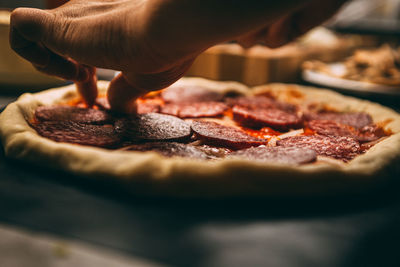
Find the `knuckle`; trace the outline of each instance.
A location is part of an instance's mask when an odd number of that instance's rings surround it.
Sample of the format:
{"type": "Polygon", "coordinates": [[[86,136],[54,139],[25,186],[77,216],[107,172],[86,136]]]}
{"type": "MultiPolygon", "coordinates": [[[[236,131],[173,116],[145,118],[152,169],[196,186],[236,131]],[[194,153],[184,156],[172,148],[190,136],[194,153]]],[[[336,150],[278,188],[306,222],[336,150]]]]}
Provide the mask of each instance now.
{"type": "Polygon", "coordinates": [[[26,8],[21,8],[21,7],[13,10],[10,15],[10,22],[11,26],[18,24],[19,21],[23,18],[26,11],[26,8]]]}

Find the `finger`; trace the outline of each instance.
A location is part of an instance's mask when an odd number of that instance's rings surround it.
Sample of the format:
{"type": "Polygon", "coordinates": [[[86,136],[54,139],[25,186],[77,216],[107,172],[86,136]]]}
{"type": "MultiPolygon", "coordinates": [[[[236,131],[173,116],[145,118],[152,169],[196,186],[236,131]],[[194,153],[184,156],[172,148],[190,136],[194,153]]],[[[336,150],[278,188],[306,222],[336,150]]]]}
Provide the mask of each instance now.
{"type": "Polygon", "coordinates": [[[292,19],[292,25],[293,29],[292,34],[292,38],[298,37],[304,34],[311,29],[320,24],[324,22],[333,16],[338,10],[347,0],[331,0],[329,1],[314,1],[299,11],[293,14],[292,19]],[[321,10],[321,12],[315,12],[315,10],[321,10]]]}
{"type": "Polygon", "coordinates": [[[13,50],[22,57],[26,59],[36,66],[44,67],[48,64],[50,56],[48,49],[34,42],[32,42],[23,37],[13,26],[10,30],[10,45],[13,50]]]}
{"type": "Polygon", "coordinates": [[[10,26],[18,30],[21,35],[28,40],[32,42],[37,42],[42,41],[43,37],[46,35],[46,31],[50,31],[49,27],[54,19],[53,15],[47,11],[38,9],[30,8],[17,8],[11,13],[10,18],[10,26]]]}
{"type": "Polygon", "coordinates": [[[84,65],[80,65],[79,67],[84,69],[88,72],[87,79],[85,80],[76,82],[76,87],[78,92],[87,106],[92,107],[93,106],[98,95],[97,83],[96,68],[89,66],[84,65]]]}
{"type": "Polygon", "coordinates": [[[291,27],[291,18],[287,15],[278,20],[274,23],[270,25],[257,30],[240,37],[237,40],[238,43],[245,48],[248,48],[254,45],[259,44],[263,44],[271,48],[275,48],[283,45],[291,41],[290,35],[291,27]]]}
{"type": "Polygon", "coordinates": [[[37,70],[49,75],[56,76],[68,80],[77,81],[75,82],[85,81],[88,79],[89,73],[86,69],[71,59],[68,59],[61,56],[50,51],[49,52],[49,58],[47,64],[44,66],[39,66],[33,63],[32,64],[37,70]]]}
{"type": "Polygon", "coordinates": [[[84,69],[80,68],[76,62],[61,56],[49,50],[42,42],[47,34],[51,32],[50,25],[52,25],[54,19],[53,15],[43,10],[27,8],[18,8],[12,12],[11,16],[10,45],[18,54],[32,63],[36,69],[47,74],[57,76],[69,80],[80,81],[88,79],[87,73],[84,69]]]}
{"type": "Polygon", "coordinates": [[[260,36],[262,36],[265,29],[260,29],[262,30],[253,31],[237,38],[236,40],[238,44],[242,46],[244,48],[249,48],[253,46],[259,42],[260,38],[260,36]]]}
{"type": "Polygon", "coordinates": [[[117,112],[126,113],[136,113],[136,107],[134,103],[135,100],[142,95],[146,94],[147,91],[141,90],[131,85],[126,78],[121,72],[111,81],[108,89],[107,94],[108,102],[110,103],[111,109],[117,112]]]}
{"type": "Polygon", "coordinates": [[[151,91],[159,90],[167,87],[182,77],[184,73],[192,64],[195,58],[192,58],[166,71],[152,74],[139,74],[123,72],[112,80],[108,89],[108,100],[112,110],[120,112],[129,113],[136,112],[136,107],[133,102],[139,97],[142,96],[151,91]]]}
{"type": "Polygon", "coordinates": [[[39,43],[45,30],[46,21],[49,21],[48,17],[52,16],[41,10],[18,8],[11,13],[10,24],[10,45],[17,53],[37,66],[43,66],[47,65],[50,56],[48,50],[39,43]]]}
{"type": "Polygon", "coordinates": [[[287,16],[284,16],[274,23],[268,27],[268,31],[267,29],[266,34],[264,37],[264,42],[267,46],[272,48],[276,48],[285,44],[291,41],[291,33],[290,33],[292,29],[291,26],[292,22],[291,21],[291,17],[287,16]]]}
{"type": "Polygon", "coordinates": [[[314,27],[320,24],[332,16],[346,0],[333,0],[329,1],[314,1],[301,9],[301,10],[289,15],[286,15],[268,27],[266,33],[263,38],[264,44],[272,48],[279,47],[288,43],[307,32],[314,27]],[[321,10],[321,12],[315,12],[315,10],[321,10]]]}

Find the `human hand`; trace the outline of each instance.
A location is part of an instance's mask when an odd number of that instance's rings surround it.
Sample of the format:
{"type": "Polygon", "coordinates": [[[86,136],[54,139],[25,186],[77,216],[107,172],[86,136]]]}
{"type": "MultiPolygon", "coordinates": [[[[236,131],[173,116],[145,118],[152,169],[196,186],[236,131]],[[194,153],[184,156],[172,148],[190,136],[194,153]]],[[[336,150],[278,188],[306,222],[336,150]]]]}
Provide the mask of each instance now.
{"type": "Polygon", "coordinates": [[[97,95],[96,79],[94,66],[118,70],[123,72],[111,82],[108,92],[108,96],[111,106],[115,110],[128,112],[133,108],[132,104],[133,100],[149,91],[161,89],[169,85],[181,77],[190,64],[191,58],[187,60],[174,59],[172,64],[168,63],[147,44],[143,35],[143,6],[140,1],[130,1],[127,5],[126,1],[96,1],[79,0],[72,1],[61,7],[53,10],[44,10],[22,8],[15,10],[11,16],[11,26],[10,39],[11,47],[19,54],[28,60],[40,71],[76,82],[78,90],[85,101],[89,106],[93,105],[97,95]]]}
{"type": "MultiPolygon", "coordinates": [[[[122,71],[119,75],[112,80],[108,89],[108,98],[112,109],[129,113],[133,108],[133,100],[149,91],[165,88],[180,78],[190,66],[197,55],[209,47],[220,42],[231,40],[263,27],[276,28],[277,34],[267,37],[269,41],[282,38],[278,27],[274,25],[290,14],[319,5],[314,1],[312,6],[304,6],[304,1],[300,4],[293,0],[283,0],[278,4],[273,1],[249,0],[245,3],[227,0],[218,2],[211,0],[113,0],[73,0],[58,8],[51,10],[44,10],[20,8],[15,10],[11,16],[10,42],[13,49],[23,57],[30,61],[40,71],[75,81],[79,92],[89,106],[93,104],[97,95],[97,91],[94,66],[122,71]]],[[[329,0],[331,7],[337,7],[342,0],[329,0]]],[[[295,15],[305,21],[309,11],[295,15]]],[[[320,20],[312,19],[312,24],[320,20]]],[[[330,13],[335,8],[329,7],[330,13]]]]}
{"type": "Polygon", "coordinates": [[[268,24],[245,34],[237,38],[237,42],[244,47],[250,47],[256,44],[263,44],[269,47],[274,48],[281,46],[299,37],[308,31],[324,22],[335,14],[338,10],[347,0],[327,0],[323,1],[317,0],[312,0],[295,10],[282,15],[282,16],[271,24],[268,24]]]}

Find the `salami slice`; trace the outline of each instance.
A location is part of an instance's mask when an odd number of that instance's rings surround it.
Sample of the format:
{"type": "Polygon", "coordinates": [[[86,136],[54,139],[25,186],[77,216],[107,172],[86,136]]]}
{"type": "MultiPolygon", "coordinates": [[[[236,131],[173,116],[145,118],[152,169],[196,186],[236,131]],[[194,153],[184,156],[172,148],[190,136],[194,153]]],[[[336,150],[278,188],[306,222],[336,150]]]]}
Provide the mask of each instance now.
{"type": "Polygon", "coordinates": [[[236,128],[222,125],[214,122],[206,121],[193,121],[191,126],[196,135],[198,139],[202,140],[206,145],[212,145],[229,148],[234,150],[246,148],[254,146],[258,146],[266,143],[268,141],[253,137],[240,130],[236,128]]]}
{"type": "Polygon", "coordinates": [[[127,118],[123,118],[116,121],[115,126],[116,130],[120,133],[127,139],[133,141],[140,141],[144,140],[153,141],[173,141],[189,139],[192,134],[190,126],[188,123],[178,118],[173,116],[154,113],[148,113],[146,114],[140,114],[127,118]]]}
{"type": "Polygon", "coordinates": [[[192,118],[211,117],[215,117],[222,116],[229,107],[225,104],[221,102],[196,102],[198,103],[184,104],[168,104],[164,105],[161,109],[161,113],[172,115],[182,118],[192,118]]]}
{"type": "Polygon", "coordinates": [[[226,97],[225,101],[228,105],[232,107],[235,106],[239,106],[244,107],[250,109],[258,110],[259,109],[277,109],[292,113],[296,112],[297,111],[297,107],[296,106],[291,104],[278,101],[275,100],[265,96],[241,96],[243,97],[227,98],[226,97]]]}
{"type": "Polygon", "coordinates": [[[352,137],[360,142],[368,142],[373,141],[385,136],[383,129],[374,125],[365,126],[361,129],[356,129],[348,125],[341,124],[334,121],[324,120],[315,120],[307,122],[307,128],[314,132],[318,134],[329,136],[343,136],[352,137]]]}
{"type": "Polygon", "coordinates": [[[45,121],[32,125],[35,130],[42,136],[50,139],[57,142],[62,142],[93,146],[108,148],[112,148],[117,146],[121,142],[121,138],[115,131],[113,125],[92,125],[74,122],[72,121],[45,121]]]}
{"type": "Polygon", "coordinates": [[[361,142],[369,142],[377,140],[383,137],[387,136],[386,132],[380,127],[376,125],[368,125],[358,130],[357,139],[361,142]]]}
{"type": "Polygon", "coordinates": [[[150,143],[138,144],[130,145],[126,150],[139,151],[152,151],[157,152],[166,157],[176,157],[174,156],[189,158],[203,159],[207,159],[210,157],[206,153],[197,147],[192,145],[185,144],[173,142],[148,142],[150,143]]]}
{"type": "Polygon", "coordinates": [[[223,95],[219,93],[200,86],[172,86],[167,88],[162,91],[161,96],[164,101],[168,103],[186,103],[201,102],[216,101],[220,101],[223,99],[223,95]]]}
{"type": "Polygon", "coordinates": [[[349,137],[330,136],[314,135],[309,135],[305,136],[294,136],[285,138],[277,141],[277,146],[289,147],[306,148],[315,150],[318,155],[330,157],[342,160],[346,162],[352,159],[360,153],[360,145],[358,141],[353,138],[349,137]]]}
{"type": "Polygon", "coordinates": [[[317,154],[314,150],[306,148],[288,147],[273,147],[259,146],[237,151],[230,154],[229,157],[235,157],[244,158],[252,161],[256,161],[276,163],[290,164],[290,165],[307,163],[314,162],[316,159],[317,154]]]}
{"type": "Polygon", "coordinates": [[[179,116],[180,108],[184,105],[176,104],[164,104],[160,109],[160,113],[161,113],[178,117],[179,116]]]}
{"type": "Polygon", "coordinates": [[[37,108],[35,112],[35,116],[36,120],[40,122],[49,121],[70,121],[79,123],[90,124],[105,124],[113,122],[113,117],[105,111],[87,108],[74,107],[70,106],[42,106],[37,108]]]}
{"type": "Polygon", "coordinates": [[[137,102],[137,113],[140,114],[152,113],[156,113],[160,111],[160,105],[156,104],[157,103],[147,102],[137,102]]]}
{"type": "Polygon", "coordinates": [[[324,120],[314,120],[307,122],[306,127],[312,131],[318,134],[329,136],[348,136],[353,137],[357,135],[357,132],[353,127],[335,122],[336,121],[324,120]]]}
{"type": "Polygon", "coordinates": [[[278,109],[252,109],[241,106],[234,106],[232,110],[234,120],[243,125],[249,127],[255,128],[270,127],[276,130],[281,131],[286,131],[290,129],[296,129],[301,128],[303,124],[303,119],[296,114],[291,113],[278,109]]]}
{"type": "Polygon", "coordinates": [[[368,114],[363,112],[351,112],[347,113],[329,112],[324,112],[320,113],[310,113],[306,115],[306,119],[309,120],[328,120],[347,125],[351,126],[357,129],[360,129],[364,127],[373,123],[372,117],[368,114]]]}
{"type": "Polygon", "coordinates": [[[362,143],[360,147],[361,153],[365,153],[367,151],[372,147],[378,143],[384,140],[386,138],[384,137],[377,139],[373,141],[362,143]]]}

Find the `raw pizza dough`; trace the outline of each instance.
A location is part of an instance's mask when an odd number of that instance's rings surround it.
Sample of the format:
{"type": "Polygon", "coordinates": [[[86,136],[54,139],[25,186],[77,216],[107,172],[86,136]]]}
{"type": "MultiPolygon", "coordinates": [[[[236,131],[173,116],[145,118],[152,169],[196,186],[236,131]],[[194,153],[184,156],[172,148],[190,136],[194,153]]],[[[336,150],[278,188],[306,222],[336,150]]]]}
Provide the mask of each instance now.
{"type": "MultiPolygon", "coordinates": [[[[339,111],[366,112],[370,114],[375,122],[387,122],[384,128],[394,133],[364,153],[347,163],[322,158],[314,163],[294,166],[280,163],[265,163],[235,158],[226,158],[219,160],[210,161],[176,157],[167,158],[153,152],[116,151],[93,147],[56,142],[40,136],[29,126],[28,121],[32,119],[35,109],[40,106],[61,103],[77,98],[77,93],[74,85],[49,90],[34,94],[24,94],[15,102],[9,105],[0,116],[0,133],[6,156],[34,163],[41,166],[65,171],[79,176],[97,179],[102,183],[111,182],[121,184],[128,190],[136,194],[188,197],[266,196],[312,196],[362,192],[395,176],[400,159],[400,115],[390,109],[371,102],[344,96],[332,91],[294,85],[273,84],[249,88],[236,82],[218,82],[197,78],[184,78],[176,83],[183,85],[198,85],[221,92],[234,91],[249,95],[268,92],[279,100],[300,105],[319,104],[329,106],[339,111]]],[[[99,93],[105,93],[108,82],[99,82],[99,93]]]]}

